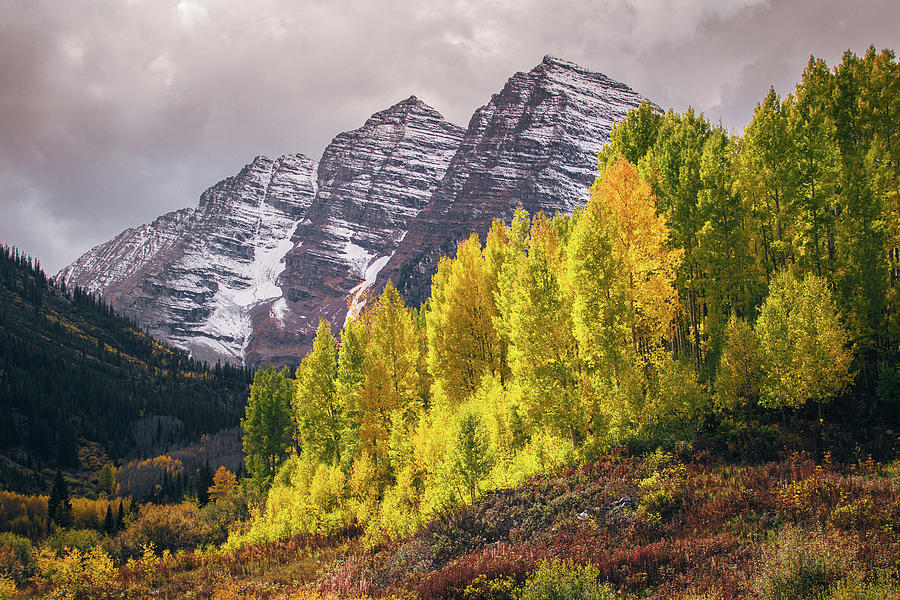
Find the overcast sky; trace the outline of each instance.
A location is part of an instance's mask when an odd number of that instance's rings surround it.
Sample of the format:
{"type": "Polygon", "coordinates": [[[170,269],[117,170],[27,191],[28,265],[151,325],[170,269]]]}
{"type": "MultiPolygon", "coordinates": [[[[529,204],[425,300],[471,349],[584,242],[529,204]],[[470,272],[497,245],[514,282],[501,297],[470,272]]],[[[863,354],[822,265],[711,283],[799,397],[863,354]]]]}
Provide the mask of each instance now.
{"type": "Polygon", "coordinates": [[[546,53],[562,57],[626,83],[665,108],[683,110],[691,105],[738,133],[747,123],[754,107],[772,84],[781,95],[792,90],[811,53],[833,65],[847,48],[862,54],[869,45],[900,50],[900,2],[896,0],[698,0],[693,2],[668,0],[491,0],[487,2],[411,0],[96,0],[0,0],[0,240],[38,257],[51,274],[94,245],[170,210],[195,205],[203,189],[234,173],[255,156],[302,152],[317,160],[334,134],[358,127],[372,113],[414,94],[461,126],[515,71],[530,70],[546,53]]]}

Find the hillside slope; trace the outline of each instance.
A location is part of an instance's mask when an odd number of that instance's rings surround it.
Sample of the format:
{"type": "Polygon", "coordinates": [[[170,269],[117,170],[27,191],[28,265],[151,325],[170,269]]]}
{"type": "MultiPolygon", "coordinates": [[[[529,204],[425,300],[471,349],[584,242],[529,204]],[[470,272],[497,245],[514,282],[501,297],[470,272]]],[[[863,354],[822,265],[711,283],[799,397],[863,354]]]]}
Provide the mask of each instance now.
{"type": "Polygon", "coordinates": [[[149,456],[174,444],[237,425],[246,397],[249,373],[227,366],[210,369],[177,350],[156,341],[128,319],[118,316],[108,305],[80,289],[57,286],[46,277],[37,262],[5,246],[0,251],[0,452],[5,458],[1,480],[7,489],[46,491],[46,483],[39,474],[42,467],[57,466],[66,469],[99,468],[105,460],[149,456]]]}

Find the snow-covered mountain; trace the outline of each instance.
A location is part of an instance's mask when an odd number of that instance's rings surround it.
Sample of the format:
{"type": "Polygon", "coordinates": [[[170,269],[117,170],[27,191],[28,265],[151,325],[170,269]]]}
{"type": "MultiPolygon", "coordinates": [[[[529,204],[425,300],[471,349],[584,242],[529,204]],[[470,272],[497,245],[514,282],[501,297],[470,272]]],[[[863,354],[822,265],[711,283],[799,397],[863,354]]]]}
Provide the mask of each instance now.
{"type": "Polygon", "coordinates": [[[124,232],[112,240],[92,249],[56,275],[68,285],[76,285],[101,293],[119,311],[143,324],[150,332],[188,350],[201,359],[240,362],[259,316],[260,308],[283,296],[276,279],[284,268],[284,257],[293,245],[291,238],[299,222],[305,217],[317,191],[316,163],[303,155],[288,155],[275,159],[259,156],[234,176],[222,181],[204,192],[196,209],[185,209],[164,215],[152,223],[124,232]]]}
{"type": "Polygon", "coordinates": [[[271,318],[260,324],[247,351],[247,360],[254,364],[265,362],[296,362],[311,342],[320,319],[325,319],[338,328],[343,325],[349,304],[354,304],[365,290],[374,284],[377,275],[401,242],[410,222],[428,201],[444,174],[464,134],[463,128],[448,122],[435,110],[414,96],[370,117],[361,128],[338,135],[327,147],[318,166],[318,192],[308,213],[293,235],[293,246],[285,257],[286,268],[278,280],[286,295],[276,303],[278,318],[271,318]]]}
{"type": "Polygon", "coordinates": [[[335,136],[318,164],[302,155],[255,159],[235,176],[218,183],[203,194],[198,207],[165,214],[152,223],[126,231],[83,255],[56,276],[101,294],[118,310],[136,319],[154,333],[206,360],[222,359],[254,365],[297,363],[308,348],[320,319],[327,319],[338,330],[349,313],[358,309],[366,290],[378,291],[390,277],[413,304],[425,298],[439,255],[453,252],[456,242],[476,230],[483,235],[494,217],[509,218],[518,203],[530,211],[567,212],[585,202],[596,171],[596,153],[608,140],[611,127],[645,99],[623,84],[563,60],[547,57],[529,73],[518,73],[472,117],[467,130],[449,123],[435,110],[413,96],[372,116],[361,128],[335,136]]]}
{"type": "Polygon", "coordinates": [[[418,304],[428,296],[431,278],[442,255],[454,253],[457,242],[475,231],[483,238],[495,217],[509,222],[517,205],[521,205],[533,215],[542,210],[548,215],[567,213],[586,202],[589,188],[597,173],[597,153],[608,141],[613,125],[646,100],[627,86],[570,62],[548,56],[528,73],[519,72],[509,79],[504,88],[474,114],[462,143],[447,172],[428,204],[412,223],[403,243],[380,274],[378,284],[383,285],[390,277],[409,303],[418,304]]]}

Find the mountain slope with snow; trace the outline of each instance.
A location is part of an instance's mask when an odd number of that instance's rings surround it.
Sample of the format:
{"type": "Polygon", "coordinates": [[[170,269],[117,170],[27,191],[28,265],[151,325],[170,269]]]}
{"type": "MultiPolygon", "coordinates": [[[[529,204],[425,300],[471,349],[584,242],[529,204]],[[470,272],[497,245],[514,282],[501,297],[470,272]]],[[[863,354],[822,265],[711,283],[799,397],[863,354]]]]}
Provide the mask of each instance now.
{"type": "Polygon", "coordinates": [[[306,218],[300,224],[293,237],[295,244],[285,258],[286,268],[278,280],[285,290],[285,298],[277,319],[269,319],[257,332],[248,350],[248,358],[255,364],[270,361],[282,362],[300,359],[299,350],[310,346],[320,319],[328,320],[336,329],[343,325],[349,304],[358,304],[363,292],[375,283],[378,271],[385,265],[403,238],[410,222],[428,201],[444,174],[461,141],[464,129],[448,122],[434,109],[413,96],[371,116],[361,128],[337,135],[325,150],[318,166],[318,192],[306,218]]]}
{"type": "Polygon", "coordinates": [[[236,175],[213,186],[202,194],[198,208],[173,212],[147,225],[124,232],[111,241],[88,252],[56,276],[69,285],[76,285],[101,293],[118,310],[146,326],[151,332],[207,361],[224,360],[241,363],[261,305],[269,305],[283,295],[276,281],[284,266],[283,259],[294,243],[290,240],[299,222],[304,218],[316,192],[315,162],[302,155],[289,155],[274,159],[259,156],[236,175]]]}
{"type": "Polygon", "coordinates": [[[483,236],[494,218],[509,219],[519,203],[530,212],[568,212],[585,202],[596,171],[596,154],[608,140],[613,124],[646,99],[627,86],[569,62],[548,56],[530,72],[516,74],[473,116],[466,130],[448,122],[434,109],[413,96],[373,115],[360,128],[337,135],[317,163],[301,155],[256,159],[235,176],[218,183],[203,194],[198,207],[165,214],[153,223],[129,230],[86,253],[57,275],[65,281],[103,294],[117,308],[163,338],[202,359],[261,364],[296,364],[309,347],[320,319],[328,320],[336,331],[363,304],[366,290],[378,292],[391,278],[412,305],[425,299],[440,255],[454,252],[456,243],[474,230],[483,236]]]}
{"type": "Polygon", "coordinates": [[[409,303],[418,304],[426,298],[440,256],[454,253],[457,242],[475,232],[484,237],[494,217],[509,221],[518,204],[533,214],[542,211],[549,215],[570,212],[587,201],[589,188],[597,174],[597,153],[608,141],[613,125],[646,100],[627,86],[567,61],[546,55],[540,64],[527,73],[518,73],[472,117],[465,137],[447,173],[428,204],[415,219],[403,243],[379,275],[378,285],[382,286],[390,277],[409,303]]]}

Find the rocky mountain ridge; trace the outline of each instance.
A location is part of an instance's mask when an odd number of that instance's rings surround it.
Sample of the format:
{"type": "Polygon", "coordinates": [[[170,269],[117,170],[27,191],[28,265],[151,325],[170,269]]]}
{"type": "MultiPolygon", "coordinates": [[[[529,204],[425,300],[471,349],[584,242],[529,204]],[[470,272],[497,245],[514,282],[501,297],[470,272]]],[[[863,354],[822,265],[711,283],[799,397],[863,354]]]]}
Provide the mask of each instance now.
{"type": "Polygon", "coordinates": [[[257,157],[237,174],[214,185],[202,194],[198,207],[170,213],[145,226],[129,230],[86,253],[55,276],[68,286],[75,285],[100,293],[122,313],[145,325],[151,333],[191,352],[197,358],[214,362],[220,359],[239,364],[259,316],[259,308],[283,296],[276,280],[283,269],[283,258],[292,246],[291,235],[307,212],[316,194],[315,162],[300,154],[277,158],[257,157]]]}
{"type": "Polygon", "coordinates": [[[596,154],[607,141],[613,124],[646,99],[626,86],[575,64],[548,56],[531,71],[516,73],[488,103],[477,110],[466,129],[447,122],[437,111],[413,96],[371,116],[361,128],[335,136],[318,163],[302,155],[258,157],[235,176],[218,183],[202,194],[198,208],[170,212],[152,223],[126,231],[83,255],[56,276],[66,283],[99,292],[119,310],[198,358],[256,365],[297,363],[308,348],[320,319],[328,320],[337,330],[359,306],[366,290],[378,291],[391,278],[412,305],[425,299],[439,256],[453,252],[457,241],[475,231],[483,235],[494,218],[508,219],[519,203],[530,212],[565,213],[584,203],[596,172],[596,154]]]}
{"type": "Polygon", "coordinates": [[[527,73],[518,73],[511,77],[500,93],[475,112],[456,156],[429,203],[413,222],[403,244],[380,273],[378,287],[391,278],[408,302],[418,304],[428,296],[431,278],[442,255],[454,253],[456,242],[475,231],[483,238],[495,217],[509,222],[518,204],[533,214],[542,211],[549,215],[569,212],[586,202],[588,190],[597,173],[597,153],[607,143],[613,125],[646,100],[626,85],[567,61],[546,55],[540,64],[527,73]]]}

